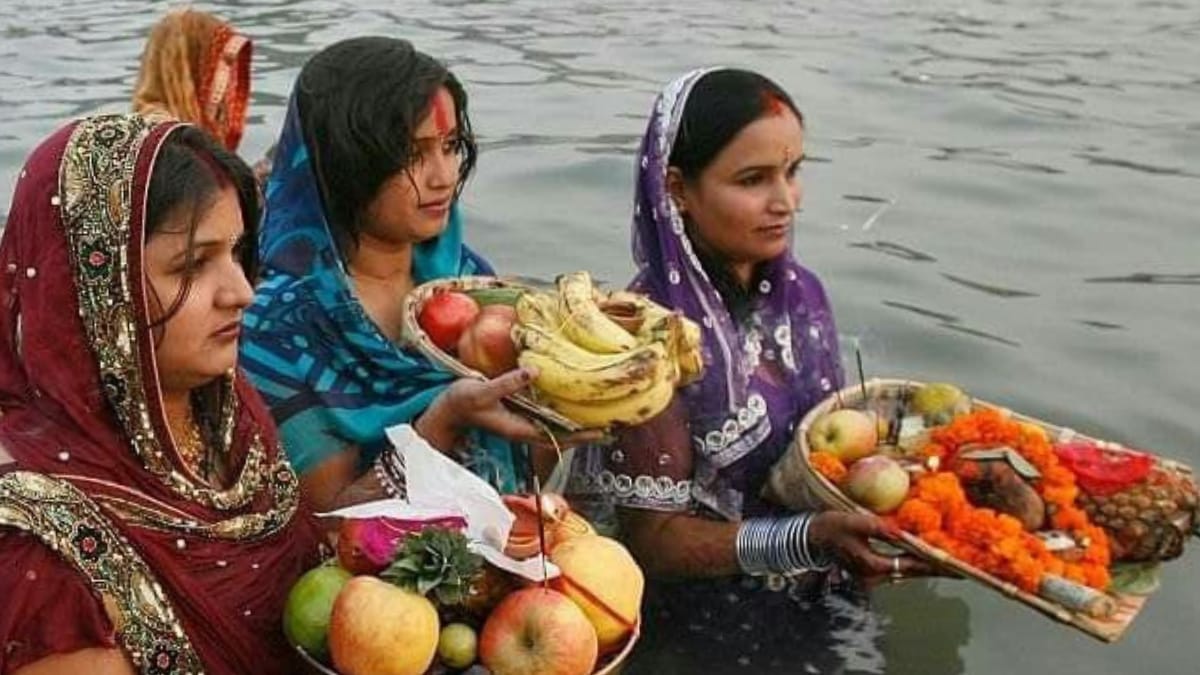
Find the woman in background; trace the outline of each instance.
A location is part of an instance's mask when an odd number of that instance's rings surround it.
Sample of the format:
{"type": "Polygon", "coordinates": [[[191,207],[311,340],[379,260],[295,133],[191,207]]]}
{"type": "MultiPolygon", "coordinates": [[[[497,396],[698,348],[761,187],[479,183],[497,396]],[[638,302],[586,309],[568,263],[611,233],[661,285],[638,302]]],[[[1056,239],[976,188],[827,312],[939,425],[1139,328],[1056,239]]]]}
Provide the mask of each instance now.
{"type": "Polygon", "coordinates": [[[153,27],[144,49],[133,97],[133,111],[146,116],[171,118],[197,125],[231,151],[236,151],[243,135],[250,92],[251,40],[236,31],[230,24],[211,14],[188,8],[170,11],[153,27]]]}

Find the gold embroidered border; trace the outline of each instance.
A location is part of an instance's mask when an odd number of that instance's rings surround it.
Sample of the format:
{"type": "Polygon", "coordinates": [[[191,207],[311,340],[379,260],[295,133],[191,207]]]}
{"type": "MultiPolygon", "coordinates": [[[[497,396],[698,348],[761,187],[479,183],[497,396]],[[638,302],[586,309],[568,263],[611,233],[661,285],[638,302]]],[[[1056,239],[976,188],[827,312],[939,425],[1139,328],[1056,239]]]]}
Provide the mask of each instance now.
{"type": "Polygon", "coordinates": [[[122,645],[140,672],[149,675],[197,675],[203,672],[201,663],[162,589],[148,566],[129,542],[125,540],[87,496],[69,483],[33,472],[13,472],[0,477],[0,524],[20,529],[35,535],[80,571],[102,598],[122,645]]]}
{"type": "MultiPolygon", "coordinates": [[[[261,444],[253,444],[235,483],[224,491],[201,484],[174,467],[156,435],[151,420],[139,360],[137,314],[130,285],[129,259],[133,189],[137,158],[153,124],[135,115],[102,115],[84,119],[76,127],[64,153],[59,176],[59,190],[83,323],[99,367],[101,384],[143,466],[178,494],[224,511],[246,506],[263,485],[265,455],[261,444]]],[[[222,429],[230,429],[235,406],[223,410],[222,429]]],[[[234,399],[232,376],[223,383],[229,400],[234,399]]]]}

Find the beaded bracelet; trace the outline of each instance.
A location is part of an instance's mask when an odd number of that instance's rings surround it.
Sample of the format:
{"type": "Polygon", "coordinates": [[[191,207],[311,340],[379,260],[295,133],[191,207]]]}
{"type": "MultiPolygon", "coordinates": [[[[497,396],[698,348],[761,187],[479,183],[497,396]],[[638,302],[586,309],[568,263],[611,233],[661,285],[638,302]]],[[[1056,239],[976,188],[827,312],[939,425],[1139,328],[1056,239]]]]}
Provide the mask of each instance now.
{"type": "Polygon", "coordinates": [[[374,475],[388,497],[392,498],[403,499],[406,495],[405,469],[403,459],[394,448],[388,447],[380,453],[373,465],[374,475]]]}

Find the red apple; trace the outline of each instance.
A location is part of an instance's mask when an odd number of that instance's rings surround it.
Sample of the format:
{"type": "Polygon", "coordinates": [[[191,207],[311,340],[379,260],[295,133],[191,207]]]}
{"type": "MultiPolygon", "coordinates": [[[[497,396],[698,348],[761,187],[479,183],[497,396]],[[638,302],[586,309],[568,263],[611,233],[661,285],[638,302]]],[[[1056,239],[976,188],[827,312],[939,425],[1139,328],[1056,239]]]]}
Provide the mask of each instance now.
{"type": "Polygon", "coordinates": [[[434,344],[447,353],[453,349],[465,330],[476,318],[480,312],[479,305],[470,297],[462,293],[451,291],[441,291],[433,294],[422,306],[418,315],[418,323],[434,344]]]}
{"type": "Polygon", "coordinates": [[[513,592],[494,609],[484,625],[479,642],[480,661],[495,675],[588,675],[593,672],[598,654],[597,634],[582,610],[565,595],[552,589],[535,586],[513,592]]]}
{"type": "Polygon", "coordinates": [[[883,455],[875,455],[858,460],[851,465],[844,482],[846,494],[863,506],[877,514],[886,514],[898,508],[907,495],[910,484],[909,474],[895,460],[883,455]]]}
{"type": "Polygon", "coordinates": [[[433,661],[439,640],[440,629],[438,615],[434,605],[426,598],[370,576],[358,576],[347,582],[335,600],[330,621],[328,641],[334,667],[344,675],[422,675],[433,661]]]}
{"type": "Polygon", "coordinates": [[[513,307],[505,305],[489,305],[481,310],[477,318],[462,334],[457,345],[457,356],[462,363],[483,373],[489,377],[496,377],[517,367],[517,348],[512,338],[512,329],[516,321],[516,312],[513,307]]]}
{"type": "Polygon", "coordinates": [[[847,464],[874,453],[878,438],[877,424],[874,416],[866,412],[849,408],[842,408],[823,415],[814,422],[808,432],[809,445],[813,451],[829,452],[847,464]]]}

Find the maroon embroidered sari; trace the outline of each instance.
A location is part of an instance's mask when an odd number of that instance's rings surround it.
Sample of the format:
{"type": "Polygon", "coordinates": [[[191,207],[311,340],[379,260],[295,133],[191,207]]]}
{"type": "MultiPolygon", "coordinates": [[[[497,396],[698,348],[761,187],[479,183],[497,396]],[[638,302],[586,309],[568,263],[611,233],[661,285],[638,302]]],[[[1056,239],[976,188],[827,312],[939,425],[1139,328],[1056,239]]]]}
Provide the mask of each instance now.
{"type": "Polygon", "coordinates": [[[279,448],[270,416],[255,391],[234,372],[220,382],[222,449],[235,471],[229,486],[209,486],[184,467],[165,420],[147,315],[147,285],[142,265],[146,194],[159,147],[179,123],[152,124],[137,116],[107,115],[85,119],[59,130],[34,151],[20,175],[0,251],[0,442],[16,462],[0,466],[0,673],[8,673],[47,656],[92,647],[121,647],[142,673],[302,673],[281,633],[281,612],[289,585],[318,559],[318,534],[300,501],[297,480],[279,448]]]}

